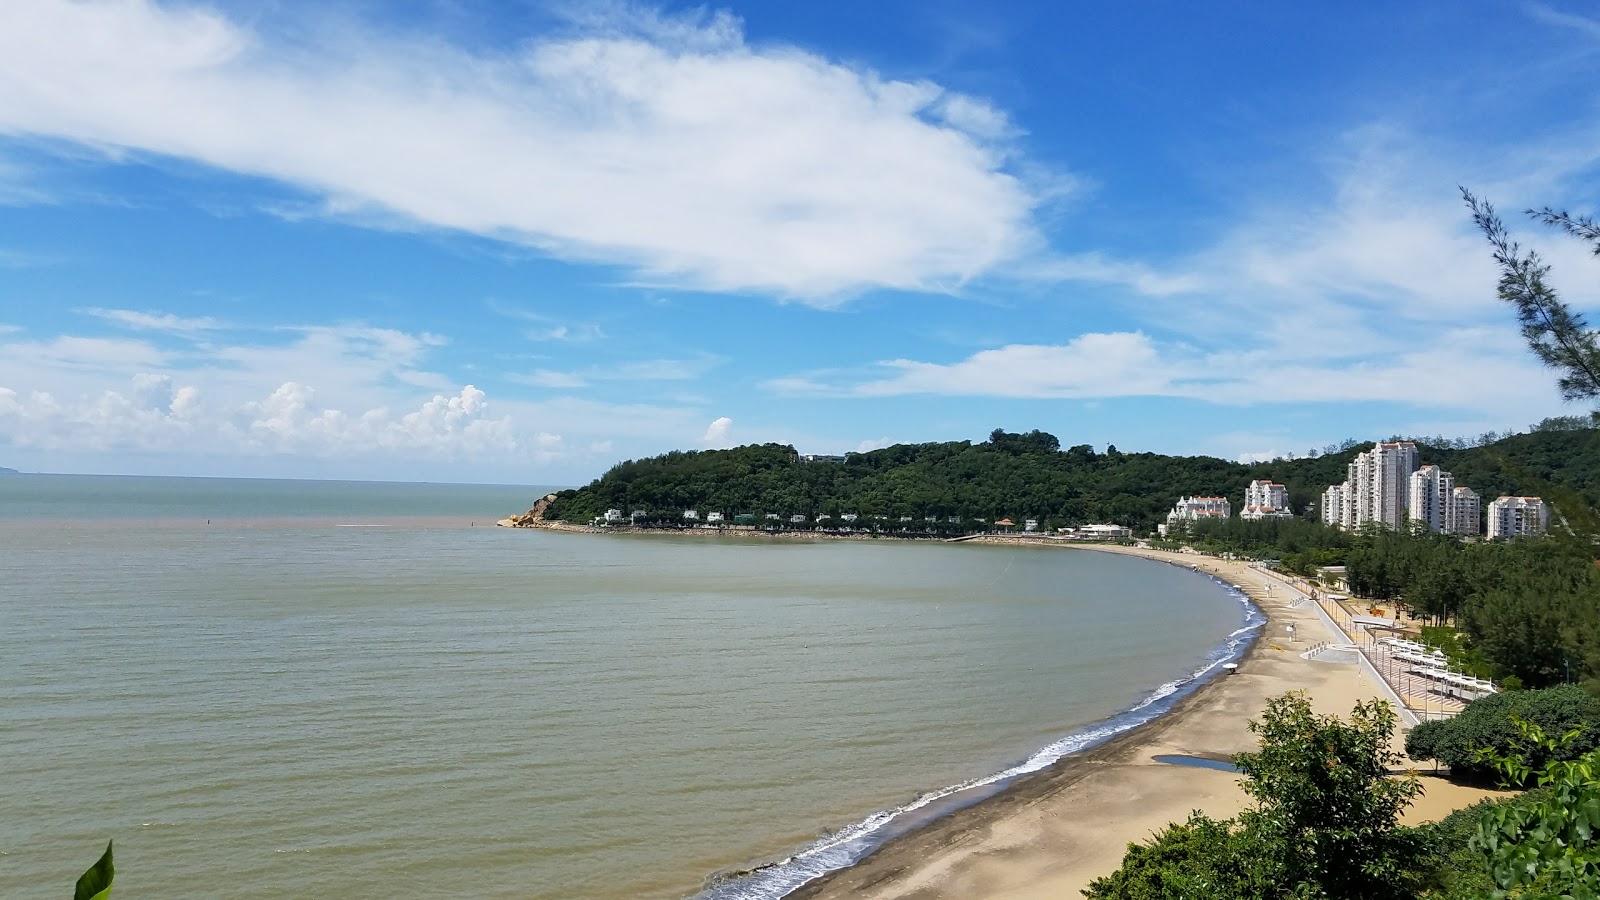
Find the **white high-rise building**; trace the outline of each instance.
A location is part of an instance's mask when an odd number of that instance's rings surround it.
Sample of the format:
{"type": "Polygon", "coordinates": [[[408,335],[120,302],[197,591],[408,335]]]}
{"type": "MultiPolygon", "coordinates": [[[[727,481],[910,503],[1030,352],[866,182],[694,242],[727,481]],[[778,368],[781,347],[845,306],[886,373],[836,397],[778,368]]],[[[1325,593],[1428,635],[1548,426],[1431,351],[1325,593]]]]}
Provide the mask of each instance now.
{"type": "Polygon", "coordinates": [[[1350,527],[1345,520],[1347,484],[1334,485],[1327,488],[1323,495],[1321,511],[1321,520],[1325,524],[1337,527],[1350,527]]]}
{"type": "Polygon", "coordinates": [[[1213,521],[1231,517],[1231,504],[1225,497],[1182,497],[1167,517],[1167,524],[1169,528],[1193,521],[1213,521]]]}
{"type": "Polygon", "coordinates": [[[1451,530],[1454,534],[1473,536],[1481,534],[1481,508],[1479,495],[1469,487],[1458,486],[1453,489],[1451,498],[1453,526],[1451,530]]]}
{"type": "Polygon", "coordinates": [[[1256,520],[1269,518],[1292,517],[1293,513],[1289,508],[1288,493],[1284,485],[1264,480],[1253,480],[1247,488],[1241,518],[1247,520],[1256,520]]]}
{"type": "Polygon", "coordinates": [[[1487,536],[1491,539],[1500,538],[1507,539],[1520,536],[1529,536],[1543,533],[1548,526],[1549,508],[1541,498],[1501,496],[1489,504],[1487,516],[1487,536]]]}
{"type": "Polygon", "coordinates": [[[1422,523],[1432,532],[1454,533],[1455,529],[1453,501],[1454,482],[1451,474],[1434,465],[1425,465],[1413,472],[1408,478],[1408,511],[1410,520],[1422,523]]]}
{"type": "Polygon", "coordinates": [[[1409,479],[1418,466],[1416,445],[1412,442],[1380,442],[1373,449],[1358,455],[1347,467],[1347,479],[1337,497],[1331,497],[1332,491],[1324,495],[1324,521],[1347,529],[1360,527],[1370,522],[1379,522],[1392,529],[1400,529],[1404,524],[1409,501],[1409,479]],[[1329,504],[1329,499],[1339,499],[1337,517],[1329,504]]]}

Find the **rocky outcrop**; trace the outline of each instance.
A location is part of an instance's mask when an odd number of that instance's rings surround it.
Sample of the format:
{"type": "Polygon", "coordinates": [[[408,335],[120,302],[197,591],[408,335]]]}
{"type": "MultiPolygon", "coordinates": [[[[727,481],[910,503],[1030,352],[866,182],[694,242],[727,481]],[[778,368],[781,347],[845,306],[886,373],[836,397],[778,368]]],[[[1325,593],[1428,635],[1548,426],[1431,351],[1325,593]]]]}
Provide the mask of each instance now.
{"type": "Polygon", "coordinates": [[[539,527],[545,523],[544,514],[555,499],[556,495],[552,493],[545,496],[539,500],[524,514],[516,515],[500,520],[497,524],[504,527],[539,527]]]}

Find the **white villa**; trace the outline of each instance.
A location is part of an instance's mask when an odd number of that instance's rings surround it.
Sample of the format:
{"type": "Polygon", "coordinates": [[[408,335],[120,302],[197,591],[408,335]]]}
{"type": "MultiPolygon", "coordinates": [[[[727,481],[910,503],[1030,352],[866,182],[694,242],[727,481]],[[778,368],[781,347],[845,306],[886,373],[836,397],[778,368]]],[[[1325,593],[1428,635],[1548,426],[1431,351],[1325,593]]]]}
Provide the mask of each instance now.
{"type": "Polygon", "coordinates": [[[1543,533],[1548,526],[1550,513],[1549,506],[1540,497],[1521,497],[1501,496],[1489,504],[1487,519],[1487,537],[1507,539],[1520,536],[1529,536],[1543,533]]]}
{"type": "Polygon", "coordinates": [[[621,509],[607,509],[603,516],[603,520],[608,523],[613,523],[622,521],[624,517],[621,509]]]}
{"type": "Polygon", "coordinates": [[[1166,524],[1169,528],[1196,521],[1212,521],[1226,519],[1231,516],[1231,504],[1225,497],[1182,497],[1168,515],[1166,524]]]}
{"type": "Polygon", "coordinates": [[[682,518],[687,521],[698,521],[700,517],[697,510],[690,509],[683,511],[682,518]]]}
{"type": "Polygon", "coordinates": [[[710,512],[707,516],[706,521],[709,523],[722,523],[724,520],[724,513],[720,512],[710,512]]]}
{"type": "Polygon", "coordinates": [[[1289,503],[1287,490],[1284,485],[1264,480],[1253,480],[1247,488],[1240,519],[1249,520],[1258,520],[1270,518],[1289,518],[1293,516],[1289,503]]]}

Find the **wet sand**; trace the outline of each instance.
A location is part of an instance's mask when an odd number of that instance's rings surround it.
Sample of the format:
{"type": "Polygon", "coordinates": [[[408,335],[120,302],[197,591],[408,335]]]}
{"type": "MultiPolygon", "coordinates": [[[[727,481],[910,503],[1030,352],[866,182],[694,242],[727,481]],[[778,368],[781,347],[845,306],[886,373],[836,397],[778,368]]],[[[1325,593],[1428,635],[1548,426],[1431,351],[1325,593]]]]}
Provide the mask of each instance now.
{"type": "MultiPolygon", "coordinates": [[[[1356,702],[1383,696],[1379,687],[1363,676],[1356,665],[1303,660],[1298,654],[1320,641],[1335,640],[1310,607],[1290,608],[1299,596],[1282,583],[1241,563],[1207,557],[1102,546],[1098,552],[1123,552],[1196,567],[1242,587],[1270,620],[1234,675],[1220,675],[1159,719],[1021,780],[1003,792],[892,841],[855,866],[818,879],[791,895],[796,898],[874,900],[965,900],[969,898],[1074,898],[1093,879],[1116,870],[1130,842],[1141,841],[1197,809],[1218,818],[1235,815],[1246,803],[1235,773],[1154,762],[1155,755],[1178,754],[1222,759],[1256,748],[1246,722],[1258,716],[1270,698],[1292,690],[1306,690],[1316,712],[1347,715],[1356,702]]],[[[1410,824],[1434,819],[1491,794],[1426,777],[1427,792],[1404,818],[1410,824]]]]}

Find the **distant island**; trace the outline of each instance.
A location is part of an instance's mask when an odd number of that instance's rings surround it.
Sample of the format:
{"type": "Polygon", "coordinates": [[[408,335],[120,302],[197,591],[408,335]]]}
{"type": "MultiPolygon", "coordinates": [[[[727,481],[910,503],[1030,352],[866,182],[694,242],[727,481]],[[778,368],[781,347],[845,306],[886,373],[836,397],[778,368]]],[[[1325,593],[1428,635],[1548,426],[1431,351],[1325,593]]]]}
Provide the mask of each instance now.
{"type": "MultiPolygon", "coordinates": [[[[1235,508],[1243,507],[1245,490],[1254,479],[1284,484],[1294,514],[1311,518],[1326,487],[1345,480],[1349,463],[1373,443],[1350,441],[1302,456],[1248,464],[1207,456],[1172,456],[1079,445],[1063,448],[1058,438],[1042,431],[1014,433],[996,429],[987,441],[908,444],[840,456],[807,455],[783,444],[749,445],[725,450],[681,451],[620,463],[586,487],[557,493],[538,510],[544,520],[581,524],[621,514],[626,523],[712,522],[770,527],[814,527],[821,516],[832,522],[939,524],[1009,519],[1019,529],[1031,518],[1041,530],[1111,522],[1149,533],[1182,496],[1227,497],[1235,508]]],[[[1537,482],[1561,482],[1592,498],[1600,493],[1600,430],[1569,420],[1548,420],[1527,434],[1487,435],[1475,441],[1416,437],[1421,463],[1441,466],[1489,497],[1535,491],[1537,482]]]]}
{"type": "Polygon", "coordinates": [[[10,475],[19,474],[18,470],[11,468],[0,466],[0,475],[10,475]]]}

